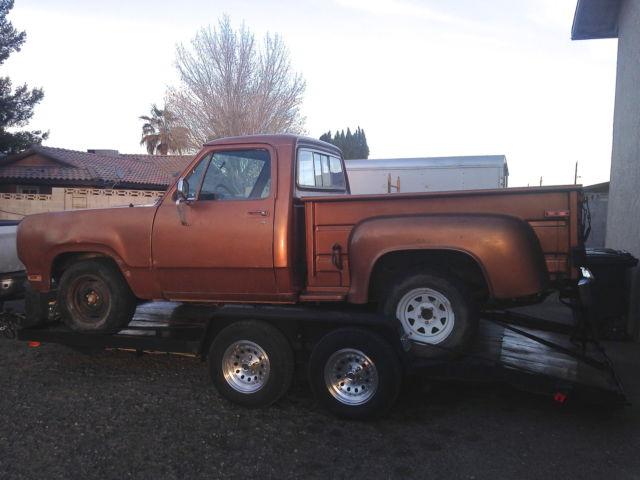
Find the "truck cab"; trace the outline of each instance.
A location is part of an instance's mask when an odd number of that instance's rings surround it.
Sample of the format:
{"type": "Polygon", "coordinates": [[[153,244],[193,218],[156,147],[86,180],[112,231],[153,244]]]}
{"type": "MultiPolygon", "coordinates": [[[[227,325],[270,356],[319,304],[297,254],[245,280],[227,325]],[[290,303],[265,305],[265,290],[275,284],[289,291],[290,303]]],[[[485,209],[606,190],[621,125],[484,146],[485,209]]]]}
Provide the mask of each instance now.
{"type": "Polygon", "coordinates": [[[309,195],[341,195],[350,194],[340,152],[332,145],[304,137],[282,136],[268,137],[255,136],[236,139],[232,138],[209,143],[163,200],[157,210],[154,220],[151,244],[154,270],[160,297],[175,300],[277,302],[296,302],[303,280],[300,276],[300,247],[298,238],[301,232],[300,198],[309,195]]]}

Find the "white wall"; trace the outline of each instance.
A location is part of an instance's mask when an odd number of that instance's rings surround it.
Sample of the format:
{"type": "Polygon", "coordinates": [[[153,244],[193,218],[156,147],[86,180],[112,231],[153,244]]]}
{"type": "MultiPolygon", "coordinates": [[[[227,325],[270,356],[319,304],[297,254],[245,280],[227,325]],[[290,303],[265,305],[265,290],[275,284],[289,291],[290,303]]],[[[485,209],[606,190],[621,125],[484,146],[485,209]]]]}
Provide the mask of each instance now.
{"type": "MultiPolygon", "coordinates": [[[[640,258],[640,0],[625,0],[620,11],[617,72],[611,173],[606,242],[607,247],[626,250],[640,258]]],[[[630,319],[631,328],[637,339],[640,333],[640,274],[637,268],[633,273],[633,278],[631,294],[632,300],[630,319]]]]}

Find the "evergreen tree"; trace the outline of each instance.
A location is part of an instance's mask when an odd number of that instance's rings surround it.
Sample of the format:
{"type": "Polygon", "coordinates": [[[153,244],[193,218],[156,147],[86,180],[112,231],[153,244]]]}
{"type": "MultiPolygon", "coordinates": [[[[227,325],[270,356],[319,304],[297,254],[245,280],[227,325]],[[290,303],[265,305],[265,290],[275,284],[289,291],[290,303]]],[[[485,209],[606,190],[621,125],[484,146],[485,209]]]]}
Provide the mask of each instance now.
{"type": "Polygon", "coordinates": [[[369,149],[364,131],[358,126],[356,131],[352,133],[348,127],[345,134],[344,130],[337,131],[333,136],[331,130],[321,136],[320,140],[330,143],[338,147],[343,153],[344,159],[367,159],[369,155],[369,149]]]}
{"type": "MultiPolygon", "coordinates": [[[[34,106],[41,101],[44,95],[42,89],[37,88],[29,89],[26,84],[18,87],[14,91],[9,77],[0,77],[0,156],[11,154],[25,149],[34,144],[39,144],[48,137],[48,132],[36,131],[28,131],[8,132],[8,128],[25,126],[33,115],[34,106]]],[[[0,0],[0,65],[8,58],[11,53],[19,51],[26,38],[26,33],[17,31],[6,17],[14,4],[14,0],[0,0]]]]}
{"type": "Polygon", "coordinates": [[[360,158],[364,159],[368,158],[369,154],[369,149],[364,131],[359,127],[358,127],[355,134],[357,150],[355,158],[360,158]]]}
{"type": "Polygon", "coordinates": [[[332,136],[331,131],[328,132],[320,136],[320,140],[323,141],[330,143],[332,142],[332,136]]]}
{"type": "Polygon", "coordinates": [[[356,150],[355,148],[356,146],[354,142],[354,138],[349,127],[347,130],[344,140],[343,153],[345,157],[350,159],[355,157],[356,150]]]}

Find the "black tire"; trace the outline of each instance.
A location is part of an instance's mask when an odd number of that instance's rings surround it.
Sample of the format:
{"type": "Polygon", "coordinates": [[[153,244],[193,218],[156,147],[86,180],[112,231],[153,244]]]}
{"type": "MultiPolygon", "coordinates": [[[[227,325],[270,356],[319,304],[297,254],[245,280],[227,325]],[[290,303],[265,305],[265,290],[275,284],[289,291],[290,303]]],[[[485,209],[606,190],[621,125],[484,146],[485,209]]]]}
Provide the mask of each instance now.
{"type": "Polygon", "coordinates": [[[294,368],[294,357],[292,349],[287,339],[278,329],[264,322],[250,320],[236,322],[224,328],[213,340],[208,356],[208,361],[211,378],[219,393],[228,400],[245,407],[264,407],[272,404],[281,398],[288,390],[292,380],[294,368]]]}
{"type": "Polygon", "coordinates": [[[117,332],[128,325],[136,309],[136,299],[119,270],[113,263],[105,259],[90,259],[73,264],[66,270],[61,277],[58,290],[58,302],[64,323],[73,330],[78,332],[100,334],[117,332]]]}
{"type": "Polygon", "coordinates": [[[309,382],[317,400],[332,413],[341,417],[353,419],[363,419],[384,415],[391,409],[398,395],[402,377],[400,363],[397,354],[388,342],[378,335],[365,329],[355,328],[343,328],[328,333],[315,345],[310,358],[308,368],[309,382]]]}
{"type": "Polygon", "coordinates": [[[429,270],[407,273],[391,283],[384,296],[380,306],[383,313],[390,318],[397,319],[402,326],[404,332],[411,341],[412,352],[418,356],[429,358],[449,358],[463,353],[474,339],[478,321],[477,306],[471,295],[460,281],[444,272],[429,270]]]}

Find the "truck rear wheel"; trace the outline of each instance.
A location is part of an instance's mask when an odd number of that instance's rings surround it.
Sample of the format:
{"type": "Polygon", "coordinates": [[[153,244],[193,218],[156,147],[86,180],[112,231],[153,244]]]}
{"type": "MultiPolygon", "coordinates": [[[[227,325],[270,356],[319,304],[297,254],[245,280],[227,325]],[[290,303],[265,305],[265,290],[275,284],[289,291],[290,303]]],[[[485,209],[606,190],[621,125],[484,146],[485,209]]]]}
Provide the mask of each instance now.
{"type": "Polygon", "coordinates": [[[384,314],[399,321],[407,338],[411,341],[413,351],[417,356],[435,358],[452,356],[463,351],[473,339],[477,325],[477,309],[471,296],[459,281],[443,272],[429,271],[413,272],[401,277],[390,286],[381,304],[381,309],[384,314]]]}
{"type": "Polygon", "coordinates": [[[85,333],[114,333],[125,327],[132,318],[136,308],[136,299],[117,267],[107,260],[103,259],[89,259],[71,265],[61,276],[58,292],[58,302],[64,323],[72,330],[85,333]]]}
{"type": "Polygon", "coordinates": [[[264,322],[249,320],[251,321],[239,321],[224,328],[213,340],[208,356],[209,367],[212,380],[219,393],[231,402],[250,407],[260,407],[267,406],[277,401],[287,392],[293,378],[294,360],[292,348],[283,334],[276,328],[264,322]]]}
{"type": "Polygon", "coordinates": [[[343,328],[328,333],[315,346],[310,357],[308,374],[311,387],[318,401],[331,412],[341,417],[360,419],[382,415],[392,407],[398,394],[401,381],[401,369],[397,354],[389,344],[378,335],[365,329],[353,328],[343,328]]]}

